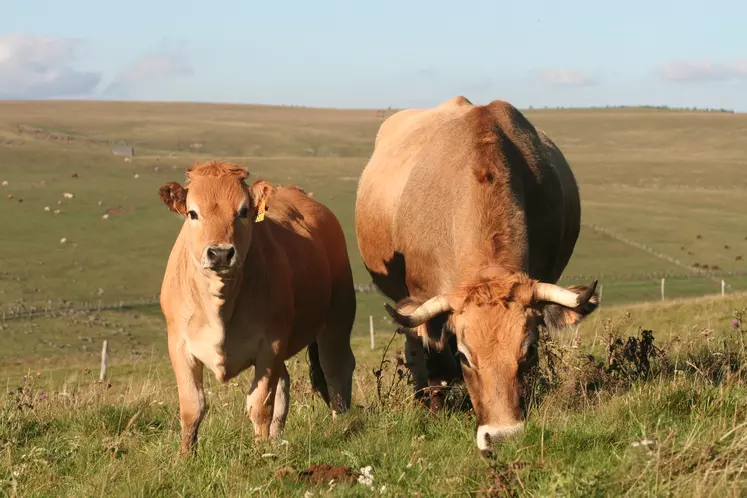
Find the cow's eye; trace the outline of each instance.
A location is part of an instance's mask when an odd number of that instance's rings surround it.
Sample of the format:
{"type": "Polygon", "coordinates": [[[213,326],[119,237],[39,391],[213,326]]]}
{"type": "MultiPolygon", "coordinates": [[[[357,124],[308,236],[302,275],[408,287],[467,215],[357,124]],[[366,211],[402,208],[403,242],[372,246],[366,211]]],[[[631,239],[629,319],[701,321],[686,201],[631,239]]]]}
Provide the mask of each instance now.
{"type": "Polygon", "coordinates": [[[244,219],[242,218],[247,218],[248,214],[248,210],[246,206],[245,206],[241,208],[238,213],[238,217],[244,219]]]}
{"type": "Polygon", "coordinates": [[[460,351],[456,351],[456,356],[459,360],[462,365],[471,368],[471,365],[466,355],[460,351]]]}
{"type": "Polygon", "coordinates": [[[198,215],[194,210],[190,210],[187,214],[191,220],[196,220],[198,219],[198,215]]]}

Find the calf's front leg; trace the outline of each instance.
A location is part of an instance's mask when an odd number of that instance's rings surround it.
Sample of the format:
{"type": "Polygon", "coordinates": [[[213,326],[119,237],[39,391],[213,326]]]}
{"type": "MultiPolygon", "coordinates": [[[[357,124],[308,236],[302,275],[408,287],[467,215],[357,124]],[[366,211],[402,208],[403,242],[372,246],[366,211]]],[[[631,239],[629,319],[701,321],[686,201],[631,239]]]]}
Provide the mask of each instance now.
{"type": "Polygon", "coordinates": [[[269,439],[271,432],[270,428],[273,420],[273,412],[281,369],[286,370],[283,362],[277,358],[266,362],[259,362],[255,367],[254,378],[247,399],[247,411],[254,428],[255,437],[262,440],[269,439]]]}
{"type": "Polygon", "coordinates": [[[280,362],[280,372],[275,397],[273,411],[272,422],[270,428],[270,439],[279,438],[282,434],[286,421],[289,409],[290,401],[290,377],[284,362],[280,362]]]}
{"type": "Polygon", "coordinates": [[[169,354],[177,383],[180,413],[181,433],[181,454],[189,454],[196,446],[198,429],[205,413],[205,405],[203,385],[203,363],[189,353],[183,340],[175,340],[169,339],[169,354]]]}

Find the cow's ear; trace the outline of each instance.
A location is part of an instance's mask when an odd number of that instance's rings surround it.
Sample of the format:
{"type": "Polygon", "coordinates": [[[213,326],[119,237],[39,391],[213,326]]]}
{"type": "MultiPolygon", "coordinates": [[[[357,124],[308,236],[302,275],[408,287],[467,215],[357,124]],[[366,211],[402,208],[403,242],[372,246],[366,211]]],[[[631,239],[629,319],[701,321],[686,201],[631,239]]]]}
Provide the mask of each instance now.
{"type": "MultiPolygon", "coordinates": [[[[599,303],[597,294],[595,292],[586,303],[576,308],[571,308],[555,303],[543,303],[539,305],[546,325],[548,327],[555,330],[560,330],[569,327],[576,326],[590,314],[598,308],[599,303]]],[[[589,286],[572,286],[568,289],[581,295],[588,290],[589,286]]]]}
{"type": "MultiPolygon", "coordinates": [[[[452,311],[443,312],[433,317],[426,322],[416,327],[399,326],[397,331],[413,337],[420,338],[425,348],[431,350],[442,351],[448,342],[450,336],[453,332],[450,320],[453,313],[453,308],[452,311]]],[[[416,301],[410,297],[406,297],[397,303],[396,308],[399,313],[410,314],[424,303],[416,301]]],[[[455,301],[451,294],[447,298],[450,304],[453,302],[462,305],[461,301],[455,301]]]]}
{"type": "Polygon", "coordinates": [[[159,195],[161,199],[170,211],[183,215],[187,213],[186,205],[187,191],[188,189],[183,187],[178,183],[174,182],[170,182],[159,188],[159,195]]]}
{"type": "Polygon", "coordinates": [[[249,187],[249,194],[252,206],[256,212],[255,222],[261,222],[264,218],[265,211],[269,209],[270,199],[276,190],[276,187],[264,180],[258,180],[249,187]]]}

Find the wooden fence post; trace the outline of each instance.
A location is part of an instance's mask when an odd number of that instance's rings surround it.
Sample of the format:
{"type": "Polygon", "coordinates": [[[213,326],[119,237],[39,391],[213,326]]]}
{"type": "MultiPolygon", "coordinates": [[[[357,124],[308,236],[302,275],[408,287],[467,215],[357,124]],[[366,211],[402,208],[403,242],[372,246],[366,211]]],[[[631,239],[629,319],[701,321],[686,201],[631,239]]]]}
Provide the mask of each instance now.
{"type": "Polygon", "coordinates": [[[369,317],[370,337],[370,348],[373,350],[375,347],[374,326],[373,321],[373,317],[371,314],[369,317]]]}
{"type": "Polygon", "coordinates": [[[661,281],[661,300],[664,301],[665,299],[665,278],[662,278],[661,281]]]}
{"type": "Polygon", "coordinates": [[[108,357],[107,356],[107,348],[108,342],[104,339],[102,348],[101,359],[100,381],[104,381],[106,374],[108,357]]]}
{"type": "Polygon", "coordinates": [[[723,278],[721,281],[721,296],[724,297],[725,295],[725,281],[723,278]]]}

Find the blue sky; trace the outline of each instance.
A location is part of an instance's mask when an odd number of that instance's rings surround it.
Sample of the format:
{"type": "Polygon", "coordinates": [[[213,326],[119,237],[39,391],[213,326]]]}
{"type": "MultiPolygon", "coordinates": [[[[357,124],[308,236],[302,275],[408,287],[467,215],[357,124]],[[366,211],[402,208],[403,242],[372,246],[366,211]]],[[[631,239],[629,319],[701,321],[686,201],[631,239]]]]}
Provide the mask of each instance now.
{"type": "Polygon", "coordinates": [[[262,2],[246,1],[130,0],[113,3],[90,0],[5,1],[0,18],[0,98],[93,98],[147,100],[178,100],[373,108],[430,106],[460,94],[479,104],[502,98],[520,106],[570,106],[654,104],[728,108],[747,112],[747,1],[633,0],[622,2],[536,0],[532,2],[383,0],[374,2],[286,1],[262,2]]]}

